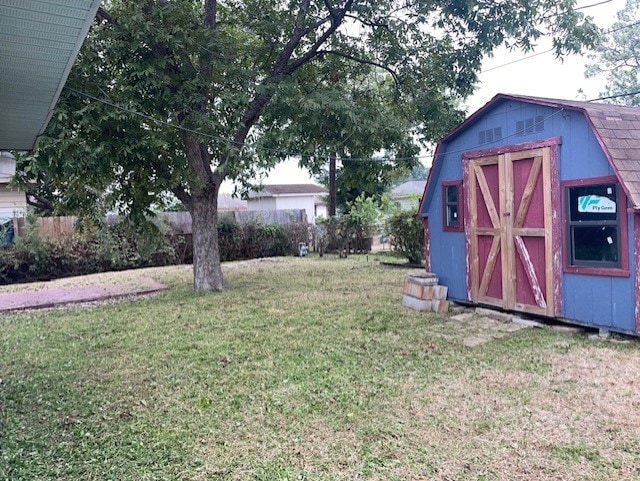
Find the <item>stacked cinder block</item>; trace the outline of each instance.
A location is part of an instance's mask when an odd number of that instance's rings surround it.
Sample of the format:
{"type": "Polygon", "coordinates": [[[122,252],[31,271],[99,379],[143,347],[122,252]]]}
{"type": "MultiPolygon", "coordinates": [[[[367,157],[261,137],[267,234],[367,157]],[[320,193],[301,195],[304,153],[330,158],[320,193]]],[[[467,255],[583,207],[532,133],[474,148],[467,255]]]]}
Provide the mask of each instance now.
{"type": "Polygon", "coordinates": [[[410,272],[404,285],[402,305],[406,307],[416,310],[422,311],[447,312],[449,308],[449,302],[446,300],[448,287],[438,284],[438,278],[435,274],[421,271],[410,272]]]}

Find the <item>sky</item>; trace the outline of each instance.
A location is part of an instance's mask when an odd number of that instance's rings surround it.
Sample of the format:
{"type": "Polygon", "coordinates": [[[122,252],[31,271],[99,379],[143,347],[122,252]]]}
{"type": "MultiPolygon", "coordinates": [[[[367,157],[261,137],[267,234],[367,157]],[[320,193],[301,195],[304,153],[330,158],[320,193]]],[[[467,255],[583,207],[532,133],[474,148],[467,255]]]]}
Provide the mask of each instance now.
{"type": "MultiPolygon", "coordinates": [[[[573,55],[560,60],[556,59],[552,53],[543,53],[551,48],[551,41],[545,38],[540,40],[533,52],[526,54],[519,52],[510,52],[503,48],[497,50],[492,58],[485,59],[476,92],[466,101],[469,115],[479,109],[498,93],[526,95],[571,100],[587,100],[599,97],[604,88],[605,82],[603,77],[585,79],[585,67],[589,62],[588,56],[573,55]]],[[[577,7],[588,7],[581,10],[584,14],[592,17],[597,25],[605,29],[611,26],[616,20],[616,13],[625,7],[626,0],[578,0],[577,7]]],[[[299,169],[296,159],[281,162],[262,179],[263,184],[286,184],[314,182],[306,169],[299,169]]],[[[233,190],[233,185],[226,181],[221,190],[228,193],[233,190]]],[[[431,164],[431,159],[424,159],[423,163],[427,166],[431,164]]]]}

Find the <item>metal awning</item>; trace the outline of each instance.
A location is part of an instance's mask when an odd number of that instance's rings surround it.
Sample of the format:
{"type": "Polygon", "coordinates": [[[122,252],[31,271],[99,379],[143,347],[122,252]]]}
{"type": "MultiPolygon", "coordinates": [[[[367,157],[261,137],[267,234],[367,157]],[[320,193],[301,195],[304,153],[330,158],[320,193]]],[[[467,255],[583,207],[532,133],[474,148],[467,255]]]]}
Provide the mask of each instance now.
{"type": "Polygon", "coordinates": [[[1,0],[0,5],[0,150],[33,150],[38,137],[45,129],[68,75],[99,6],[101,0],[1,0]]]}

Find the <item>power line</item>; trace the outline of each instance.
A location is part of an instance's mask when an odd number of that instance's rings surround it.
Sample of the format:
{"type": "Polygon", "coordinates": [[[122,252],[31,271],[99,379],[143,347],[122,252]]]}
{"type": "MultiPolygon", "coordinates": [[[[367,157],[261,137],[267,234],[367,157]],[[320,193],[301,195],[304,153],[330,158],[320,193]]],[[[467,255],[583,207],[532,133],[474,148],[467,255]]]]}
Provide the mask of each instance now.
{"type": "MultiPolygon", "coordinates": [[[[553,52],[555,48],[552,48],[547,50],[522,57],[518,59],[514,60],[495,66],[489,68],[481,71],[480,74],[488,72],[514,64],[532,58],[549,53],[553,52]]],[[[603,35],[608,35],[624,29],[631,28],[635,26],[640,25],[640,20],[632,23],[619,26],[615,28],[611,28],[608,30],[603,32],[603,35]]],[[[606,1],[601,3],[607,3],[606,1]]]]}
{"type": "Polygon", "coordinates": [[[619,94],[603,97],[587,100],[587,102],[593,102],[597,101],[614,99],[619,98],[631,96],[640,94],[640,90],[636,91],[619,94]]]}
{"type": "MultiPolygon", "coordinates": [[[[76,94],[97,102],[104,104],[121,111],[167,127],[191,133],[198,136],[222,142],[238,148],[244,148],[253,149],[270,153],[276,155],[291,157],[329,159],[331,155],[315,154],[307,154],[299,152],[288,151],[276,149],[272,149],[245,142],[238,142],[214,135],[192,129],[176,124],[152,117],[148,115],[119,105],[108,100],[102,99],[87,93],[65,86],[66,89],[76,94]]],[[[376,162],[383,163],[389,161],[400,161],[416,159],[426,159],[431,158],[431,155],[423,156],[397,157],[381,156],[383,157],[357,158],[346,158],[341,160],[352,162],[376,162]]]]}

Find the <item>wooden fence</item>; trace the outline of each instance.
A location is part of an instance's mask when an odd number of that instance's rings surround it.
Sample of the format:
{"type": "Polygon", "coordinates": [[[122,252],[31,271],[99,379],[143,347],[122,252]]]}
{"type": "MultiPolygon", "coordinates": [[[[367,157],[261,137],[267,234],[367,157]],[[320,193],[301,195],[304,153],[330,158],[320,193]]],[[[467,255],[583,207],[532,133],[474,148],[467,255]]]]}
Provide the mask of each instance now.
{"type": "MultiPolygon", "coordinates": [[[[234,220],[240,224],[254,222],[268,224],[287,224],[300,221],[307,222],[306,211],[302,209],[288,209],[286,210],[254,211],[229,211],[219,213],[219,217],[232,216],[234,220]]],[[[65,217],[40,217],[36,218],[39,228],[39,237],[44,238],[57,239],[61,240],[73,235],[76,223],[78,219],[75,215],[65,217]]],[[[158,218],[167,225],[170,231],[181,234],[192,234],[192,221],[189,212],[164,212],[159,214],[158,218]]],[[[24,237],[26,232],[26,218],[16,218],[14,225],[17,236],[24,237]]],[[[105,219],[106,225],[116,225],[120,219],[118,215],[108,215],[105,219]]]]}
{"type": "MultiPolygon", "coordinates": [[[[68,216],[66,217],[43,217],[35,218],[39,226],[38,235],[42,238],[57,239],[61,240],[72,235],[77,221],[77,216],[68,216]]],[[[26,218],[22,217],[14,219],[14,229],[17,236],[22,237],[26,236],[27,223],[26,218]]]]}

